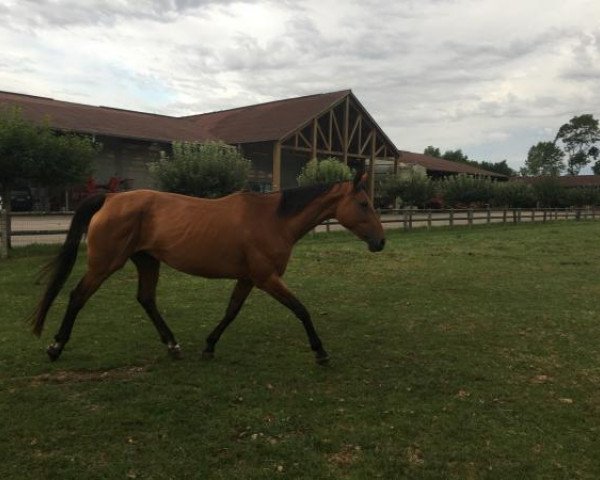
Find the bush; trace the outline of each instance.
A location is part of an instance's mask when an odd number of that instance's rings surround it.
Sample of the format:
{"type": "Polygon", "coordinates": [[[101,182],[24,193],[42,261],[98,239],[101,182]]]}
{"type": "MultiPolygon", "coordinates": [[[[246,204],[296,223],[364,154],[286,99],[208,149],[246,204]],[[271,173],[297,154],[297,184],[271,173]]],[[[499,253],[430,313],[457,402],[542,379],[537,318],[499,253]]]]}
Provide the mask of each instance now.
{"type": "Polygon", "coordinates": [[[431,180],[427,176],[425,172],[418,169],[410,168],[403,168],[394,175],[387,175],[381,184],[381,190],[382,196],[390,199],[393,204],[395,200],[399,200],[402,206],[410,206],[425,207],[434,195],[434,186],[431,180]]]}
{"type": "Polygon", "coordinates": [[[493,206],[499,207],[516,208],[531,208],[536,206],[537,202],[534,188],[525,182],[511,181],[509,182],[494,182],[494,194],[491,202],[493,206]]]}
{"type": "Polygon", "coordinates": [[[600,189],[593,187],[580,187],[578,188],[574,188],[566,189],[564,193],[565,202],[567,206],[581,207],[599,205],[600,203],[600,189]]]}
{"type": "Polygon", "coordinates": [[[437,182],[437,186],[444,199],[445,204],[454,207],[461,207],[482,206],[490,203],[494,195],[494,182],[487,178],[479,178],[460,174],[460,175],[447,177],[437,182]]]}
{"type": "Polygon", "coordinates": [[[150,164],[150,172],[161,189],[166,191],[200,197],[216,198],[240,190],[245,186],[251,167],[251,162],[243,157],[241,153],[236,148],[220,142],[211,142],[203,144],[196,143],[174,142],[172,158],[162,159],[150,164]]]}
{"type": "Polygon", "coordinates": [[[548,176],[541,179],[534,184],[534,190],[539,206],[546,208],[567,206],[568,202],[565,193],[565,189],[559,185],[557,177],[552,176],[548,176]]]}
{"type": "Polygon", "coordinates": [[[297,178],[298,186],[304,186],[321,183],[330,183],[351,180],[353,175],[351,170],[347,165],[332,157],[320,161],[316,159],[311,160],[302,168],[301,172],[297,178]]]}

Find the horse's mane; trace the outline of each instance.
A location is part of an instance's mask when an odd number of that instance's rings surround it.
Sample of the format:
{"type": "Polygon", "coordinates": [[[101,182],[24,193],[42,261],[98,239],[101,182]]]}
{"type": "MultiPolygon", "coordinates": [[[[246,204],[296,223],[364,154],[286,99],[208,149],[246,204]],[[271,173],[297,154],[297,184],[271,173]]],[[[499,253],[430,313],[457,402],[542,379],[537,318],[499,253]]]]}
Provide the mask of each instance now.
{"type": "Polygon", "coordinates": [[[301,211],[316,198],[328,192],[339,182],[333,183],[323,183],[287,189],[281,191],[281,196],[277,212],[281,216],[289,216],[297,213],[301,211]]]}

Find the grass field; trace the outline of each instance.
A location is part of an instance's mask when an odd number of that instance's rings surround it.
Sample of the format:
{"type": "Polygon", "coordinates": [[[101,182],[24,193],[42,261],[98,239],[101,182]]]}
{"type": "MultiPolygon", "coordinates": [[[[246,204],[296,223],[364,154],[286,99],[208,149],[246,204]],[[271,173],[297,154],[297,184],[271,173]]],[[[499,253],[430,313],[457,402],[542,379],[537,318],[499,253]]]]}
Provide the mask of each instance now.
{"type": "MultiPolygon", "coordinates": [[[[68,294],[62,294],[50,315],[42,340],[32,337],[23,323],[42,289],[34,284],[35,273],[55,249],[35,247],[15,251],[11,260],[0,262],[0,462],[3,479],[120,479],[216,479],[439,478],[555,479],[600,479],[600,223],[560,222],[555,224],[389,233],[387,250],[376,255],[348,234],[334,234],[305,239],[296,249],[285,279],[309,309],[332,360],[328,367],[316,366],[299,321],[260,291],[254,293],[218,346],[214,361],[200,360],[204,339],[223,313],[233,282],[193,278],[165,268],[159,286],[159,306],[183,347],[184,359],[172,362],[135,299],[136,277],[131,264],[113,276],[87,305],[76,323],[72,340],[58,362],[49,363],[44,352],[63,314],[68,294]]],[[[84,268],[80,257],[69,287],[84,268]]]]}

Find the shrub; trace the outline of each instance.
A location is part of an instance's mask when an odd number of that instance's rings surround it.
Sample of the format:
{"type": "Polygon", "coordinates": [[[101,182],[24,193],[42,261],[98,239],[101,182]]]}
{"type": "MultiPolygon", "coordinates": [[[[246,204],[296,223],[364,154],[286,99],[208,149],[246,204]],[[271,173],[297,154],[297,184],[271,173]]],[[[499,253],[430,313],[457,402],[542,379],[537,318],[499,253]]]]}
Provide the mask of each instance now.
{"type": "Polygon", "coordinates": [[[151,163],[149,169],[161,190],[193,196],[213,198],[223,196],[243,188],[247,181],[251,166],[251,162],[243,157],[239,150],[221,142],[211,142],[203,144],[196,143],[174,142],[172,158],[163,159],[151,163]]]}
{"type": "Polygon", "coordinates": [[[381,192],[383,196],[391,199],[391,203],[399,199],[401,206],[411,206],[424,207],[431,200],[434,195],[434,185],[423,170],[410,167],[401,169],[394,175],[387,175],[381,183],[381,192]]]}
{"type": "Polygon", "coordinates": [[[537,202],[534,189],[531,185],[524,182],[514,181],[508,182],[494,182],[494,194],[491,202],[493,206],[513,208],[528,208],[535,207],[537,202]]]}
{"type": "Polygon", "coordinates": [[[321,183],[330,183],[342,181],[351,180],[353,175],[351,170],[347,165],[332,157],[321,160],[314,159],[309,161],[302,169],[297,179],[298,185],[303,186],[321,183]]]}
{"type": "Polygon", "coordinates": [[[560,186],[558,179],[554,176],[546,176],[534,184],[534,189],[537,200],[540,207],[550,208],[551,207],[563,207],[568,203],[566,197],[564,188],[560,186]]]}
{"type": "Polygon", "coordinates": [[[462,175],[451,176],[438,181],[437,186],[444,199],[445,204],[454,207],[481,206],[490,203],[494,195],[494,182],[487,178],[479,178],[460,174],[462,175]]]}
{"type": "Polygon", "coordinates": [[[565,189],[564,194],[564,198],[566,206],[582,207],[596,205],[600,204],[600,190],[593,187],[580,187],[576,188],[565,189]]]}

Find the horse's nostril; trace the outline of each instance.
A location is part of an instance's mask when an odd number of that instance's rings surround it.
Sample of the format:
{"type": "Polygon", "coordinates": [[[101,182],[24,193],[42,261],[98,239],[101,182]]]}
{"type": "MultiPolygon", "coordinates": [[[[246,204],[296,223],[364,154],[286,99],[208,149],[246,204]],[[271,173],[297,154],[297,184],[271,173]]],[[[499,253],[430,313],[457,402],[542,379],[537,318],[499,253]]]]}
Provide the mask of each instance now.
{"type": "Polygon", "coordinates": [[[383,249],[385,245],[386,241],[385,238],[383,238],[380,243],[380,247],[383,249]]]}

